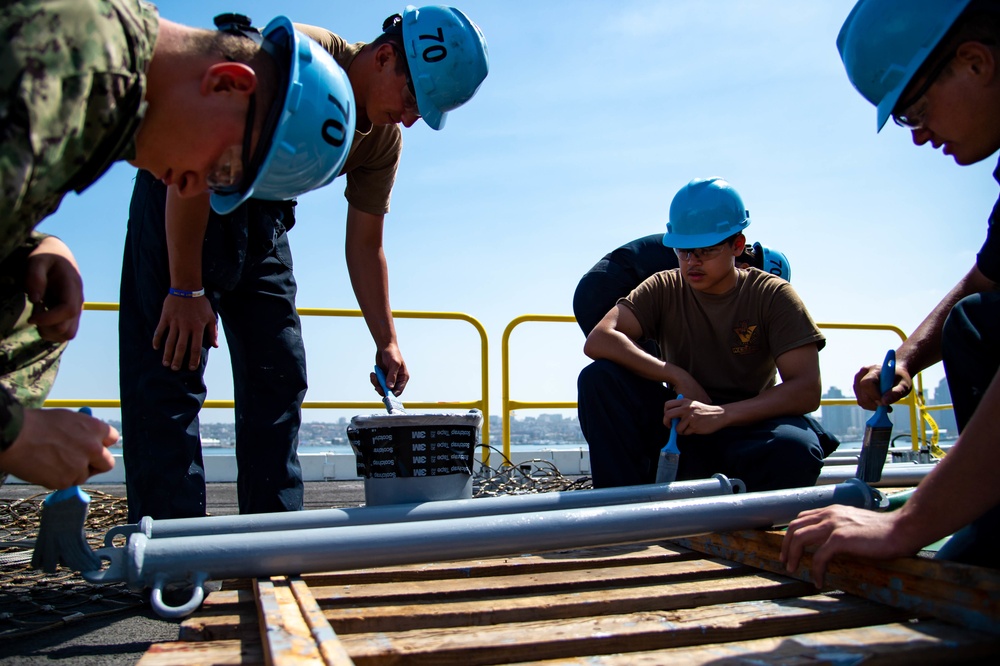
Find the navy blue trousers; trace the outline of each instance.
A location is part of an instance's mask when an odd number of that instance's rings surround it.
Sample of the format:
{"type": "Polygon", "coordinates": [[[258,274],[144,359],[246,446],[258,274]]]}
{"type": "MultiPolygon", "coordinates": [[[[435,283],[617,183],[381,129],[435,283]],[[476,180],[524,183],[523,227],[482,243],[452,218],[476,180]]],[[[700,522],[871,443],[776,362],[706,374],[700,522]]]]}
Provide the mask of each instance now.
{"type": "MultiPolygon", "coordinates": [[[[990,292],[970,296],[960,301],[951,311],[944,326],[942,350],[945,370],[959,431],[965,428],[1000,366],[1000,293],[990,292]]],[[[1000,506],[995,506],[969,525],[956,533],[938,553],[937,558],[970,564],[1000,568],[1000,506]]]]}
{"type": "MultiPolygon", "coordinates": [[[[592,474],[595,488],[653,483],[660,451],[667,441],[669,430],[663,423],[663,403],[677,395],[660,383],[642,378],[608,360],[598,360],[584,368],[578,379],[578,405],[580,425],[589,447],[592,474]]],[[[708,478],[717,473],[742,480],[750,492],[814,485],[822,467],[823,452],[817,434],[803,417],[783,417],[761,421],[752,425],[725,428],[710,435],[678,436],[678,446],[681,452],[677,480],[708,478]]]]}
{"type": "MultiPolygon", "coordinates": [[[[250,201],[228,216],[211,215],[203,249],[203,276],[206,295],[223,326],[231,357],[235,395],[235,423],[238,501],[240,513],[280,512],[303,508],[303,482],[297,451],[302,402],[307,388],[305,354],[295,302],[296,289],[286,229],[294,223],[293,203],[250,201]]],[[[170,284],[164,221],[166,187],[146,172],[139,171],[131,202],[122,273],[120,315],[120,381],[122,408],[122,436],[130,523],[146,515],[156,519],[205,516],[205,476],[199,428],[199,414],[207,394],[204,376],[209,347],[203,345],[199,368],[175,371],[162,365],[163,350],[153,350],[152,339],[170,284]]]]}

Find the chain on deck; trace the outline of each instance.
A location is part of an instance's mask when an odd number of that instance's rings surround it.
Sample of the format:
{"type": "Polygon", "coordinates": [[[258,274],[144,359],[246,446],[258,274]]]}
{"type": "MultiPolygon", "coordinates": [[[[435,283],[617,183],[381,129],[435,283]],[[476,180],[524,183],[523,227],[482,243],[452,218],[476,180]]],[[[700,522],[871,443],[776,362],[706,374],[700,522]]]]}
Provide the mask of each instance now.
{"type": "MultiPolygon", "coordinates": [[[[61,627],[80,620],[120,612],[141,606],[144,602],[142,595],[129,590],[124,583],[93,585],[82,579],[77,573],[61,566],[53,575],[31,568],[31,557],[37,535],[41,504],[48,493],[42,493],[22,499],[0,500],[0,616],[0,642],[61,627]]],[[[89,544],[94,548],[102,547],[104,533],[113,526],[127,523],[126,499],[88,488],[91,501],[85,532],[89,544]]]]}

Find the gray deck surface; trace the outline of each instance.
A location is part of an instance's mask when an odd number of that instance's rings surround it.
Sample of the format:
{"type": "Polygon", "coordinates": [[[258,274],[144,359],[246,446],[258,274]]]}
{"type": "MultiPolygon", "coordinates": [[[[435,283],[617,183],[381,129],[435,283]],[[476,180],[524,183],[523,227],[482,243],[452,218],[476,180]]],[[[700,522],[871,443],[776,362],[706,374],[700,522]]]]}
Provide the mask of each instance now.
{"type": "MultiPolygon", "coordinates": [[[[152,644],[177,640],[180,620],[165,620],[156,615],[147,603],[140,607],[80,621],[20,638],[0,640],[0,664],[48,665],[62,663],[74,666],[99,666],[135,664],[152,644]]],[[[357,506],[364,503],[364,481],[306,482],[305,509],[357,506]]],[[[214,515],[238,514],[235,483],[208,483],[208,512],[214,515]]],[[[0,499],[26,498],[46,491],[42,487],[11,483],[0,488],[0,499]]],[[[100,484],[93,488],[112,495],[125,497],[125,489],[122,485],[100,484]]],[[[0,600],[10,594],[11,590],[0,590],[0,600]]]]}

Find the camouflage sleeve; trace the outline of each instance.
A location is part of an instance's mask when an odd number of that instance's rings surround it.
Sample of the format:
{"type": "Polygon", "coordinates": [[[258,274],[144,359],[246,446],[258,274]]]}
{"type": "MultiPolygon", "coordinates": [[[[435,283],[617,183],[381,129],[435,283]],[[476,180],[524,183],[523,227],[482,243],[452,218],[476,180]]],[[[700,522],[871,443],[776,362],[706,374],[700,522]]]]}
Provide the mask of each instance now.
{"type": "Polygon", "coordinates": [[[24,410],[22,406],[10,392],[4,387],[0,387],[0,451],[4,451],[15,441],[21,430],[24,418],[24,410]]]}
{"type": "MultiPolygon", "coordinates": [[[[24,408],[19,399],[9,387],[0,383],[0,451],[4,451],[12,444],[19,434],[23,424],[24,408]]],[[[32,231],[28,239],[0,264],[0,288],[6,289],[23,290],[23,282],[24,264],[30,254],[48,234],[32,231]]],[[[7,336],[12,332],[6,329],[0,330],[0,336],[7,336]]]]}

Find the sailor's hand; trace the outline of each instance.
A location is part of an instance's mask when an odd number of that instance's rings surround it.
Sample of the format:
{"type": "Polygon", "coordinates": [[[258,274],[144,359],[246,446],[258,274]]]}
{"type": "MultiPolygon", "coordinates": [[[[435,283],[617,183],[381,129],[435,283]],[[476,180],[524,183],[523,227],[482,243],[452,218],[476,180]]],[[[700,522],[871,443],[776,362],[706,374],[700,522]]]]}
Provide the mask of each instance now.
{"type": "Polygon", "coordinates": [[[57,490],[84,483],[91,475],[111,470],[114,466],[114,458],[107,449],[119,440],[119,431],[103,422],[85,414],[69,410],[25,409],[22,430],[8,449],[0,454],[0,468],[24,481],[57,490]]]}
{"type": "Polygon", "coordinates": [[[51,236],[43,239],[35,250],[28,256],[25,283],[27,297],[34,307],[28,322],[36,326],[42,338],[52,342],[64,342],[74,338],[77,332],[84,301],[82,279],[79,269],[69,248],[59,239],[51,236]]]}
{"type": "Polygon", "coordinates": [[[873,411],[880,405],[888,406],[900,400],[910,393],[912,386],[911,376],[904,366],[897,364],[895,368],[894,386],[885,394],[881,393],[880,387],[881,365],[863,366],[856,374],[854,380],[854,391],[859,406],[868,411],[873,411]]]}
{"type": "Polygon", "coordinates": [[[705,390],[692,375],[686,371],[678,367],[668,363],[664,363],[664,368],[668,371],[669,375],[665,380],[669,385],[678,395],[682,395],[690,401],[695,401],[710,405],[714,402],[705,390]]]}
{"type": "Polygon", "coordinates": [[[200,363],[203,343],[207,341],[213,347],[218,347],[218,332],[215,314],[207,297],[187,298],[168,295],[164,302],[160,320],[155,331],[152,343],[153,348],[158,350],[163,347],[163,365],[174,370],[180,370],[186,360],[188,369],[193,371],[197,369],[200,363]]]}
{"type": "MultiPolygon", "coordinates": [[[[374,363],[383,369],[385,376],[387,388],[396,396],[401,395],[409,379],[409,374],[405,362],[397,345],[391,344],[385,348],[376,352],[374,363]]],[[[370,375],[370,381],[378,393],[382,396],[382,391],[377,377],[373,371],[370,375]]]]}
{"type": "Polygon", "coordinates": [[[664,405],[664,425],[670,427],[673,418],[678,418],[677,433],[681,435],[710,434],[726,426],[726,414],[723,407],[713,405],[690,399],[684,393],[684,398],[666,401],[664,405]]]}
{"type": "Polygon", "coordinates": [[[839,555],[852,555],[878,559],[885,559],[910,555],[920,549],[920,544],[915,545],[902,538],[896,524],[901,516],[899,512],[885,513],[839,505],[804,511],[789,525],[783,540],[780,558],[789,572],[795,572],[806,549],[814,550],[811,571],[814,584],[819,588],[823,586],[825,572],[833,557],[839,555]]]}

